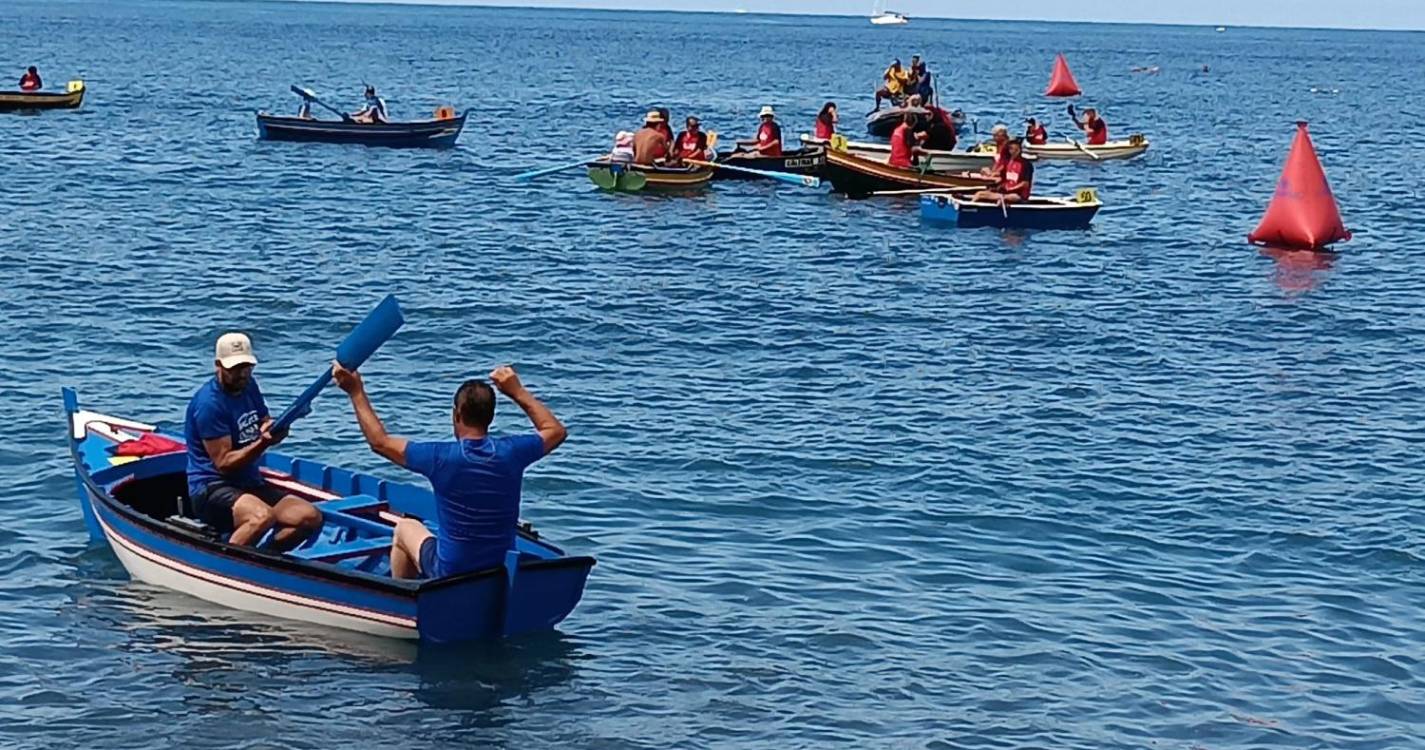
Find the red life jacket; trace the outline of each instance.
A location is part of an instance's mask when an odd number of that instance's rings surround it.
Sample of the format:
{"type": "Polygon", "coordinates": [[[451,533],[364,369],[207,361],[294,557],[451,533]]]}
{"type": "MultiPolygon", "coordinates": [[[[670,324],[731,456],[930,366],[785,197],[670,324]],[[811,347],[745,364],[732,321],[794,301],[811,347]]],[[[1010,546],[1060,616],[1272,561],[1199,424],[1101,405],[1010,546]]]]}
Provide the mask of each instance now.
{"type": "Polygon", "coordinates": [[[1101,118],[1097,118],[1089,127],[1087,141],[1089,145],[1101,145],[1106,144],[1109,138],[1108,129],[1105,121],[1101,118]]]}
{"type": "Polygon", "coordinates": [[[1041,124],[1036,124],[1028,130],[1027,139],[1030,144],[1041,145],[1048,143],[1048,138],[1047,129],[1041,124]]]}
{"type": "Polygon", "coordinates": [[[707,143],[707,135],[701,131],[696,133],[685,131],[679,135],[675,145],[675,153],[679,159],[702,159],[706,157],[707,143]]]}
{"type": "Polygon", "coordinates": [[[913,131],[910,125],[903,123],[894,130],[891,137],[891,148],[889,166],[908,169],[913,167],[912,155],[913,156],[911,140],[913,136],[913,131]]]}
{"type": "Polygon", "coordinates": [[[1018,194],[1022,198],[1027,200],[1031,195],[1033,176],[1033,165],[1022,157],[1015,159],[1006,159],[1004,175],[999,187],[1001,192],[1018,194]],[[1009,186],[1022,182],[1022,186],[1014,190],[1008,190],[1009,186]]]}
{"type": "Polygon", "coordinates": [[[780,128],[773,120],[760,124],[757,134],[757,142],[763,156],[782,156],[782,141],[780,128]]]}
{"type": "Polygon", "coordinates": [[[834,124],[828,121],[824,121],[822,118],[818,117],[815,126],[815,138],[821,140],[829,140],[835,133],[835,129],[834,124]]]}

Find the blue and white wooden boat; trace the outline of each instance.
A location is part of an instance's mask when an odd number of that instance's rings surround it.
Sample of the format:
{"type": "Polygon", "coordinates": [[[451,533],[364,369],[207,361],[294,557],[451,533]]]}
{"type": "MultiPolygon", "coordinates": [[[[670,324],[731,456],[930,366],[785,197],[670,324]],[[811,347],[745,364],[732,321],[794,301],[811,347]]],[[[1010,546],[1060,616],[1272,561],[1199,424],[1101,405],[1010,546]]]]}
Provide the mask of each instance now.
{"type": "Polygon", "coordinates": [[[92,540],[106,542],[133,578],[233,608],[396,638],[446,643],[495,638],[551,629],[568,616],[580,601],[594,558],[568,555],[523,524],[502,566],[441,579],[403,580],[390,578],[389,555],[394,523],[403,516],[416,516],[435,528],[434,498],[428,490],[272,452],[266,453],[261,469],[268,482],[313,502],[324,514],[323,530],[289,553],[235,546],[191,515],[186,490],[186,459],[181,440],[160,437],[156,426],[80,409],[75,392],[63,389],[79,501],[92,540]],[[158,445],[153,454],[140,457],[115,455],[119,445],[138,440],[158,445]]]}
{"type": "Polygon", "coordinates": [[[959,227],[986,227],[1028,229],[1087,229],[1102,205],[1093,190],[1085,190],[1077,198],[1032,198],[1026,202],[1002,204],[995,202],[977,202],[959,195],[945,194],[927,194],[920,197],[921,220],[934,224],[953,224],[959,227]]]}
{"type": "Polygon", "coordinates": [[[263,140],[278,141],[318,142],[404,148],[446,148],[454,146],[463,128],[466,117],[465,113],[446,118],[421,121],[385,123],[366,123],[283,116],[257,112],[258,137],[263,140]]]}

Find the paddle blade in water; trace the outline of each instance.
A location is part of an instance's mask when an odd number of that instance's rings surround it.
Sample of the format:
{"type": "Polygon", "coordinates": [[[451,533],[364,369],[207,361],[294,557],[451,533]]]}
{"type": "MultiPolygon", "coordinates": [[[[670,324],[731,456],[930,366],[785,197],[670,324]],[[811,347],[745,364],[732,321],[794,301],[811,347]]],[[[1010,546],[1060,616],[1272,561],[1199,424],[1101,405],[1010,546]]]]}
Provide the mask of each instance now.
{"type": "Polygon", "coordinates": [[[641,191],[647,184],[647,178],[644,174],[634,171],[626,171],[618,176],[617,190],[628,192],[634,192],[641,191]]]}

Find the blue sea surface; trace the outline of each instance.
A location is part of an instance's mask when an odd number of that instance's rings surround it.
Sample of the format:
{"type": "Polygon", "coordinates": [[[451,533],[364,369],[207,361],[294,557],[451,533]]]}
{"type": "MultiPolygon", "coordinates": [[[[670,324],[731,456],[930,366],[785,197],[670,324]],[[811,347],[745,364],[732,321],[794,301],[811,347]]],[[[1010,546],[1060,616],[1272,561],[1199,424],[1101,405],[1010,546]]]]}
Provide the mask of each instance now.
{"type": "MultiPolygon", "coordinates": [[[[0,73],[37,63],[51,87],[81,76],[90,87],[82,110],[0,119],[0,506],[0,746],[7,748],[981,748],[988,750],[1303,748],[1377,750],[1425,747],[1425,387],[1425,250],[1418,238],[1425,132],[1422,34],[916,20],[895,30],[844,18],[167,0],[11,0],[0,5],[0,73]],[[400,296],[409,323],[364,369],[375,403],[395,433],[434,440],[449,433],[449,396],[460,381],[509,361],[571,427],[571,441],[529,473],[523,515],[558,545],[599,558],[581,607],[554,633],[450,653],[246,614],[131,581],[108,548],[88,544],[66,450],[59,387],[76,386],[86,406],[179,429],[187,397],[210,372],[214,336],[234,328],[254,336],[263,388],[277,409],[310,382],[347,328],[388,291],[400,296]],[[1135,162],[1043,165],[1036,189],[1053,195],[1095,185],[1106,204],[1091,232],[1020,233],[921,226],[913,198],[858,202],[776,183],[720,183],[698,196],[602,195],[577,171],[519,184],[514,173],[608,150],[612,134],[660,103],[729,136],[749,136],[760,105],[775,104],[791,137],[830,99],[853,134],[888,58],[921,52],[940,73],[943,100],[987,126],[1040,115],[1066,135],[1062,104],[1040,96],[1060,50],[1117,135],[1145,132],[1153,148],[1135,162]],[[434,153],[256,141],[253,111],[295,112],[294,82],[355,109],[363,80],[378,85],[395,117],[424,117],[446,102],[471,113],[458,149],[434,153]],[[1244,242],[1272,193],[1297,119],[1307,119],[1354,239],[1336,255],[1260,252],[1244,242]]],[[[287,452],[400,478],[365,448],[344,398],[329,394],[291,436],[287,452]]],[[[496,427],[522,430],[519,410],[503,402],[496,427]]]]}

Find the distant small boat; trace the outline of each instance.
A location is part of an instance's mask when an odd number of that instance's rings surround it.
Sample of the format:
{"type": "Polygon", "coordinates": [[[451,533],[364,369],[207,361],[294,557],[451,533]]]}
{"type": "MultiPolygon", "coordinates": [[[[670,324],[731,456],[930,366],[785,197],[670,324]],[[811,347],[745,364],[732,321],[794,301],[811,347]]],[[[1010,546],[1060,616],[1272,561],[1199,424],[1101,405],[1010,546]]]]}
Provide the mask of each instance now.
{"type": "Polygon", "coordinates": [[[873,8],[870,20],[873,25],[906,25],[909,21],[909,17],[897,12],[885,10],[879,1],[873,8]]]}
{"type": "Polygon", "coordinates": [[[1087,229],[1102,205],[1093,189],[1085,189],[1077,198],[1033,198],[1021,203],[978,202],[963,196],[940,194],[922,195],[920,202],[922,219],[931,224],[953,224],[963,228],[986,227],[1028,229],[1087,229]]]}
{"type": "Polygon", "coordinates": [[[86,90],[83,81],[74,80],[69,82],[65,92],[19,91],[0,91],[0,112],[27,111],[47,109],[77,109],[81,104],[86,90]]]}
{"type": "Polygon", "coordinates": [[[350,122],[274,115],[259,111],[256,116],[260,140],[280,141],[320,142],[403,148],[421,147],[430,148],[446,148],[454,146],[463,128],[466,116],[462,114],[426,121],[375,123],[350,122]]]}
{"type": "Polygon", "coordinates": [[[1220,26],[1219,26],[1214,30],[1218,33],[1222,33],[1226,31],[1226,27],[1220,26]]]}

